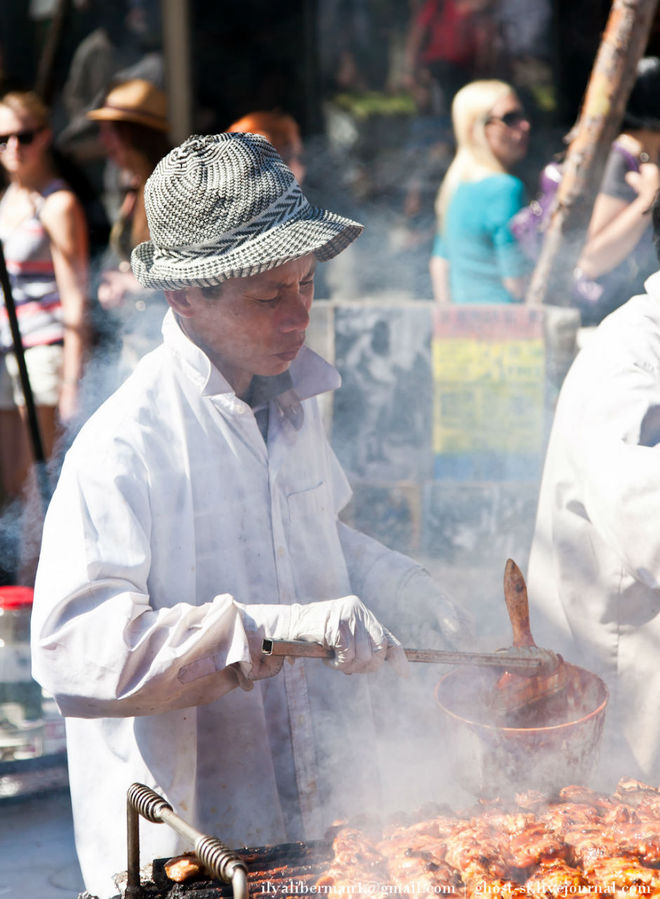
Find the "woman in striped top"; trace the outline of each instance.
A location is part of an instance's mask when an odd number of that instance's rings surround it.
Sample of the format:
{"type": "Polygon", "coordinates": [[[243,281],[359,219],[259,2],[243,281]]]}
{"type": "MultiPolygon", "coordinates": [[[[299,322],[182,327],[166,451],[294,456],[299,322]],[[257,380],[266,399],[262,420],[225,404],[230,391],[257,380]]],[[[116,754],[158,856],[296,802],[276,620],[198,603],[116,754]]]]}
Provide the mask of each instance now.
{"type": "MultiPolygon", "coordinates": [[[[46,107],[34,93],[13,91],[0,98],[0,161],[9,183],[0,203],[0,236],[3,246],[44,448],[47,455],[51,453],[59,424],[74,416],[85,347],[85,317],[87,288],[88,242],[85,215],[77,198],[57,172],[49,150],[52,139],[46,107]]],[[[19,495],[30,467],[31,456],[25,419],[25,408],[4,300],[0,292],[0,467],[4,495],[10,497],[19,495]]]]}

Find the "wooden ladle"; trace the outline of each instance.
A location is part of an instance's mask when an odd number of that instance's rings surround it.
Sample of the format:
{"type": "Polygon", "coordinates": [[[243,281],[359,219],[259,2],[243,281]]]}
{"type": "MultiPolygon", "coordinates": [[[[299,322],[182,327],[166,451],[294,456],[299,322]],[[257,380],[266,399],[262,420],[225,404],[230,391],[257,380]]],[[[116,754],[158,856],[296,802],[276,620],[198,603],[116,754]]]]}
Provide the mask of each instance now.
{"type": "Polygon", "coordinates": [[[495,704],[497,712],[520,713],[533,711],[538,715],[542,710],[541,704],[546,702],[552,697],[558,697],[566,689],[568,676],[565,664],[561,656],[551,651],[537,647],[531,632],[527,588],[521,571],[513,560],[508,559],[505,566],[503,585],[505,601],[512,628],[514,649],[520,652],[527,648],[531,657],[542,657],[550,661],[539,670],[527,674],[520,671],[507,671],[498,679],[495,697],[495,704]]]}

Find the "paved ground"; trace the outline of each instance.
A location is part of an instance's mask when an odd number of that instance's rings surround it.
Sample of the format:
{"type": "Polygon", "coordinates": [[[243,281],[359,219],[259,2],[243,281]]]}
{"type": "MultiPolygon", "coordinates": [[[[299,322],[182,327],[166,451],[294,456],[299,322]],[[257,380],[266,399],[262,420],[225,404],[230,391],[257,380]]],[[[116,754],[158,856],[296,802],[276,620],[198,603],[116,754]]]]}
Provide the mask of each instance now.
{"type": "Polygon", "coordinates": [[[0,866],[0,899],[74,899],[84,889],[74,847],[70,800],[66,791],[48,795],[21,799],[5,799],[0,802],[0,858],[4,861],[0,866]]]}

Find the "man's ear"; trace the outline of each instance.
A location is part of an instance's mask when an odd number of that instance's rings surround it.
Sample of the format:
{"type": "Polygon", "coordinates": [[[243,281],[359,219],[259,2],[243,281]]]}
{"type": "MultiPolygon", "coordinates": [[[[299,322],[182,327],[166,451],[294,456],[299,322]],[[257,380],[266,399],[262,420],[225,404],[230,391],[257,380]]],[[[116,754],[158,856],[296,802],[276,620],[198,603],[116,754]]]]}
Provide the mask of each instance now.
{"type": "Polygon", "coordinates": [[[164,293],[168,303],[176,315],[186,318],[192,316],[192,306],[188,298],[186,289],[170,290],[165,289],[164,293]]]}

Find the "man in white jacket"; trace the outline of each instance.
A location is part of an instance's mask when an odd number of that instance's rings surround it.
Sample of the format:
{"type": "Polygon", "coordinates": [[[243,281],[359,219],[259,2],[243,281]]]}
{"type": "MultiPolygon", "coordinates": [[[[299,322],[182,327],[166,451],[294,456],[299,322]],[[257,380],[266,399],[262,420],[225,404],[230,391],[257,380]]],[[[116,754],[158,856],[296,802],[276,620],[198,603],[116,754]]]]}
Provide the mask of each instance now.
{"type": "MultiPolygon", "coordinates": [[[[386,658],[400,671],[407,665],[401,646],[385,625],[405,629],[406,616],[445,645],[453,644],[461,625],[454,609],[418,564],[339,523],[338,514],[350,498],[350,487],[326,439],[315,396],[340,385],[336,370],[304,346],[317,261],[332,258],[360,234],[361,225],[309,205],[293,176],[267,141],[253,135],[193,136],[162,160],[147,184],[145,202],[152,240],[136,247],[131,264],[143,286],[164,288],[170,307],[163,325],[164,344],[145,357],[121,388],[87,421],[66,457],[45,525],[33,614],[33,668],[36,679],[55,697],[65,717],[77,852],[88,891],[104,899],[117,893],[112,874],[125,869],[125,790],[136,780],[162,794],[182,817],[233,846],[319,837],[334,819],[378,805],[377,736],[368,677],[345,678],[315,660],[288,665],[260,653],[263,637],[316,641],[335,652],[331,666],[347,674],[374,672],[386,658]]],[[[142,862],[186,849],[169,827],[143,824],[142,862]]]]}
{"type": "MultiPolygon", "coordinates": [[[[621,776],[637,777],[657,786],[660,778],[660,271],[645,281],[646,294],[635,296],[603,320],[571,366],[560,393],[546,457],[527,581],[537,642],[563,652],[567,660],[591,670],[606,680],[610,695],[601,758],[599,786],[609,790],[621,776]]],[[[653,212],[657,250],[660,231],[660,207],[657,200],[653,212]]]]}

